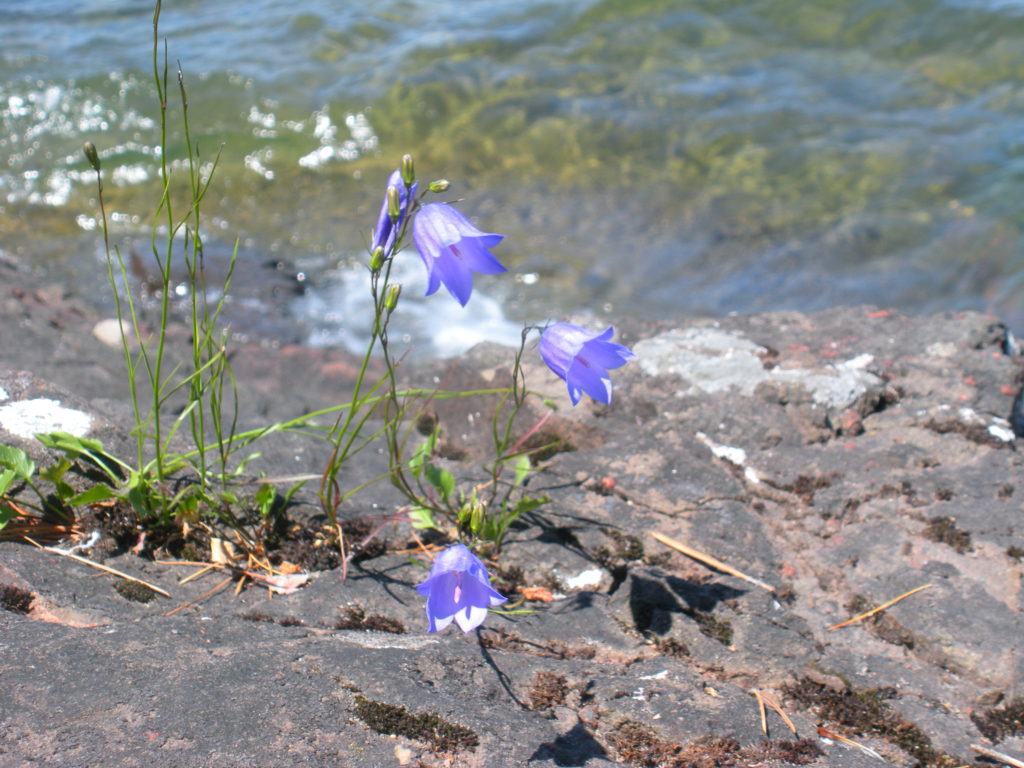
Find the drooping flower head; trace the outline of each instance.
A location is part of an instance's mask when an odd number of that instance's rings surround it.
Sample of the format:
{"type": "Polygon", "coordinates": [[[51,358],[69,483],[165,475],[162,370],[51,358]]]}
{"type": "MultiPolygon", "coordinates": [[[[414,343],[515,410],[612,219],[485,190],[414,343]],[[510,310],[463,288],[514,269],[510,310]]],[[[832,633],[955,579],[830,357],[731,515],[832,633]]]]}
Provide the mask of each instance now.
{"type": "Polygon", "coordinates": [[[566,322],[557,322],[543,331],[539,344],[540,354],[549,367],[566,382],[572,403],[576,406],[584,391],[595,400],[607,404],[611,402],[612,384],[607,371],[620,367],[636,356],[625,346],[610,341],[614,333],[612,326],[600,333],[592,333],[577,325],[566,322]]]}
{"type": "Polygon", "coordinates": [[[426,266],[428,282],[426,296],[435,293],[442,283],[461,305],[465,306],[471,296],[473,285],[473,273],[496,274],[507,270],[488,250],[500,243],[504,236],[480,231],[462,214],[455,208],[445,203],[429,203],[420,209],[413,221],[412,226],[414,242],[426,266]]]}
{"type": "Polygon", "coordinates": [[[429,622],[429,632],[433,633],[444,629],[454,620],[465,633],[483,624],[489,607],[503,603],[507,599],[491,587],[485,565],[463,544],[454,544],[439,554],[433,564],[429,577],[417,587],[418,592],[427,598],[426,611],[429,622]]]}
{"type": "Polygon", "coordinates": [[[378,220],[370,250],[372,252],[378,247],[382,248],[385,254],[389,254],[393,245],[395,236],[400,228],[405,216],[410,199],[415,197],[418,184],[414,182],[410,189],[406,189],[400,170],[395,170],[390,176],[386,188],[394,187],[397,191],[399,200],[399,217],[394,223],[389,215],[387,195],[385,195],[379,215],[378,220]]]}

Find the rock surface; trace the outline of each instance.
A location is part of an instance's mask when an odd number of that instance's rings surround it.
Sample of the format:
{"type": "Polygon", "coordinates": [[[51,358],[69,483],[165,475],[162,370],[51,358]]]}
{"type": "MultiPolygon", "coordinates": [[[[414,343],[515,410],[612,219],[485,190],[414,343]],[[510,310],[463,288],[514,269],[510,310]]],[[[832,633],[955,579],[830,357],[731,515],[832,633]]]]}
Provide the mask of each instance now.
{"type": "MultiPolygon", "coordinates": [[[[395,551],[360,561],[343,583],[337,570],[321,572],[299,593],[270,597],[264,589],[224,590],[170,616],[164,614],[215,587],[219,575],[178,584],[192,570],[113,552],[104,563],[164,588],[173,595],[142,604],[124,598],[114,577],[22,543],[0,542],[0,581],[9,609],[0,611],[0,766],[605,766],[981,766],[971,743],[1024,758],[1024,628],[1020,615],[1024,519],[1014,414],[1022,363],[998,320],[971,313],[917,318],[861,306],[814,314],[778,313],[627,329],[638,361],[616,373],[614,405],[570,407],[564,385],[530,357],[526,380],[559,406],[544,428],[563,448],[530,483],[552,501],[511,531],[498,568],[521,571],[520,584],[547,589],[556,599],[525,603],[533,613],[491,616],[478,632],[429,635],[416,585],[426,572],[395,551]],[[655,531],[691,546],[775,589],[701,565],[651,537],[655,531]],[[873,618],[833,630],[844,619],[927,585],[873,618]],[[777,702],[796,730],[769,706],[763,735],[757,695],[777,702]],[[31,607],[12,598],[27,591],[31,607]]],[[[5,368],[32,371],[25,392],[72,390],[67,405],[94,414],[106,444],[119,446],[108,425],[126,423],[118,354],[92,336],[90,311],[63,296],[23,291],[4,299],[5,328],[17,327],[21,340],[0,351],[5,368]]],[[[236,357],[246,423],[264,423],[338,400],[355,371],[344,357],[295,348],[244,347],[236,357]]],[[[488,428],[484,401],[437,401],[437,414],[447,439],[465,449],[446,465],[468,484],[488,428]]],[[[509,351],[482,346],[462,359],[407,374],[466,387],[494,380],[508,363],[509,351]]],[[[324,451],[288,438],[265,448],[265,465],[313,472],[324,451]]],[[[347,514],[388,514],[397,502],[390,492],[370,490],[347,514]]],[[[407,528],[395,525],[385,533],[393,549],[408,539],[407,528]]],[[[13,400],[27,398],[1,382],[13,400]]]]}

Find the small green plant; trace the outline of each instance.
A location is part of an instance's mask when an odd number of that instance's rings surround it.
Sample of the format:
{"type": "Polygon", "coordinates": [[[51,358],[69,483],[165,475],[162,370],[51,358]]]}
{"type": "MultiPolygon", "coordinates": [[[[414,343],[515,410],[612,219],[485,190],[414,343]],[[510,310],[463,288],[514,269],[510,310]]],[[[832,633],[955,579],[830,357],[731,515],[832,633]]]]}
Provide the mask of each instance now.
{"type": "Polygon", "coordinates": [[[0,445],[0,466],[3,470],[0,474],[0,499],[4,500],[0,505],[0,529],[4,528],[19,512],[13,505],[6,501],[8,492],[16,481],[20,481],[27,485],[36,495],[39,499],[41,504],[45,504],[45,496],[34,482],[35,464],[25,451],[8,446],[0,445]]]}
{"type": "Polygon", "coordinates": [[[425,200],[448,190],[447,180],[418,183],[412,156],[406,154],[388,180],[368,256],[368,281],[373,313],[371,330],[349,401],[249,431],[238,431],[239,401],[223,315],[237,259],[237,241],[224,276],[215,287],[208,285],[202,208],[218,168],[219,151],[208,160],[193,137],[185,77],[180,67],[172,84],[166,49],[159,37],[161,2],[156,0],[152,23],[152,72],[159,110],[158,173],[160,192],[149,233],[156,320],[149,318],[120,249],[112,246],[104,196],[102,153],[89,141],[83,152],[96,177],[102,238],[131,401],[135,454],[130,462],[114,456],[100,441],[59,432],[36,435],[42,445],[57,455],[57,462],[39,471],[25,451],[0,445],[0,530],[23,513],[10,497],[26,490],[37,497],[36,512],[73,521],[75,508],[112,504],[132,513],[144,531],[170,528],[185,532],[202,526],[212,541],[230,528],[236,541],[257,559],[267,554],[265,543],[279,532],[291,499],[307,482],[319,480],[317,496],[344,570],[351,558],[339,518],[342,505],[353,495],[382,480],[389,480],[404,496],[408,506],[372,525],[363,546],[391,521],[406,520],[416,529],[433,529],[454,542],[431,581],[435,601],[452,614],[437,613],[443,623],[455,620],[466,631],[482,622],[487,610],[506,599],[490,589],[485,567],[462,542],[497,554],[515,522],[547,502],[547,497],[529,491],[528,484],[549,446],[535,445],[555,405],[542,399],[542,415],[529,426],[527,402],[537,396],[527,389],[522,356],[537,331],[539,353],[550,368],[565,381],[574,406],[585,392],[600,403],[611,403],[610,370],[627,363],[633,353],[611,340],[612,328],[596,334],[566,322],[525,329],[511,363],[508,385],[457,392],[400,386],[402,358],[389,339],[390,320],[399,306],[403,287],[391,278],[395,260],[411,238],[426,268],[428,296],[443,287],[464,308],[472,297],[474,274],[498,274],[507,270],[491,253],[504,236],[481,231],[450,203],[425,200]],[[422,430],[426,438],[410,450],[411,435],[430,403],[447,398],[492,397],[489,460],[465,470],[477,476],[459,479],[440,459],[441,424],[422,430]],[[284,431],[327,442],[330,456],[320,472],[279,477],[245,477],[257,442],[284,431]],[[382,446],[388,465],[379,476],[358,484],[345,483],[345,465],[369,446],[382,446]],[[178,289],[184,290],[189,347],[183,354],[172,344],[169,332],[178,289]],[[459,585],[470,570],[475,576],[470,595],[459,585]],[[373,377],[373,360],[383,360],[383,374],[373,377]]]}
{"type": "Polygon", "coordinates": [[[139,303],[131,287],[128,268],[119,249],[111,247],[105,204],[100,154],[92,143],[85,144],[85,155],[96,175],[107,270],[118,320],[135,424],[136,464],[129,471],[128,485],[133,506],[142,518],[172,518],[180,506],[193,507],[199,502],[226,510],[232,498],[226,484],[244,468],[244,461],[232,468],[229,463],[236,447],[237,397],[226,344],[227,333],[217,326],[231,282],[236,256],[232,254],[227,275],[217,291],[219,299],[212,303],[206,279],[201,210],[202,202],[213,180],[219,156],[204,164],[192,139],[185,76],[179,67],[176,75],[185,171],[184,186],[171,171],[173,160],[169,131],[170,85],[166,49],[160,57],[159,21],[162,4],[157,0],[153,17],[152,67],[159,108],[159,173],[162,189],[151,227],[150,249],[158,276],[155,290],[159,300],[159,319],[154,333],[148,333],[140,315],[139,303]],[[172,300],[175,295],[171,272],[174,264],[183,264],[190,303],[191,357],[186,364],[171,365],[167,345],[172,300]],[[175,494],[168,491],[168,479],[186,469],[192,470],[193,481],[175,494]],[[190,431],[195,450],[183,453],[172,448],[183,425],[190,431]],[[165,414],[172,402],[180,404],[179,414],[169,422],[165,414]]]}
{"type": "Polygon", "coordinates": [[[456,489],[455,477],[447,470],[438,466],[434,460],[440,429],[436,428],[419,446],[408,463],[408,471],[419,486],[415,491],[409,483],[411,507],[408,516],[413,527],[417,529],[431,529],[444,533],[448,533],[435,516],[439,516],[450,525],[454,525],[457,534],[475,540],[490,542],[498,550],[511,524],[523,514],[538,508],[549,500],[544,496],[530,496],[525,493],[525,481],[534,470],[528,453],[522,453],[491,462],[491,476],[488,481],[466,489],[456,489]],[[511,466],[512,478],[507,481],[502,479],[502,469],[511,466]]]}

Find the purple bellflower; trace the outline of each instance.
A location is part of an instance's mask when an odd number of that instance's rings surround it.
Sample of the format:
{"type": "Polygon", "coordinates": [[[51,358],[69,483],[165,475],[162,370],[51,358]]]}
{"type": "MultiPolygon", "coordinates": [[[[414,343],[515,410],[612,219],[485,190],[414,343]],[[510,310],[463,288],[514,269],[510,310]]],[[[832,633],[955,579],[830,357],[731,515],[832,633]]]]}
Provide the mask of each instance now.
{"type": "Polygon", "coordinates": [[[389,178],[387,187],[395,187],[399,197],[399,218],[393,223],[389,215],[387,198],[386,194],[379,214],[378,220],[370,250],[372,252],[378,247],[382,247],[385,254],[389,254],[394,243],[394,239],[403,222],[408,206],[409,200],[415,197],[418,184],[414,183],[411,189],[407,190],[400,171],[396,169],[389,178]]]}
{"type": "Polygon", "coordinates": [[[462,214],[455,208],[445,203],[429,203],[420,209],[412,223],[413,237],[416,246],[426,266],[428,282],[426,296],[435,293],[442,283],[462,306],[466,305],[471,295],[473,286],[473,273],[494,274],[505,272],[506,268],[487,250],[499,244],[504,236],[480,231],[462,214]]]}
{"type": "Polygon", "coordinates": [[[429,632],[434,633],[444,629],[454,620],[466,634],[482,624],[486,617],[489,607],[503,603],[507,599],[491,587],[485,565],[463,544],[455,544],[442,551],[433,563],[429,577],[416,587],[419,593],[427,598],[426,611],[429,622],[429,632]]]}
{"type": "Polygon", "coordinates": [[[567,322],[557,322],[543,331],[539,344],[540,354],[549,367],[566,382],[572,403],[576,406],[584,391],[595,400],[608,405],[611,401],[612,383],[607,371],[621,366],[636,357],[627,347],[610,341],[614,331],[611,326],[601,333],[592,333],[581,327],[567,322]]]}

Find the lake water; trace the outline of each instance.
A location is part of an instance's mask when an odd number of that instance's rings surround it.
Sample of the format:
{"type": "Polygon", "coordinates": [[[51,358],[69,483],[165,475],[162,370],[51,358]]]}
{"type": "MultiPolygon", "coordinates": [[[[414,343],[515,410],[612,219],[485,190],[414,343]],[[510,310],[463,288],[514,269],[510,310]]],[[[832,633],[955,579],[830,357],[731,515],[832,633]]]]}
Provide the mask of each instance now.
{"type": "MultiPolygon", "coordinates": [[[[442,294],[422,302],[422,267],[411,249],[405,256],[401,332],[437,354],[453,353],[481,338],[517,338],[516,325],[579,312],[645,318],[871,303],[916,312],[971,308],[992,311],[1024,329],[1024,250],[1024,1],[997,0],[397,0],[358,3],[335,0],[166,0],[159,23],[172,64],[185,70],[192,129],[204,158],[222,155],[206,204],[208,254],[222,265],[239,239],[239,267],[230,310],[238,335],[355,346],[368,324],[362,265],[385,179],[404,151],[415,154],[420,177],[451,179],[449,196],[484,229],[508,235],[496,252],[511,276],[482,277],[466,311],[442,294]]],[[[1,0],[0,5],[0,256],[31,264],[105,303],[95,186],[79,147],[89,139],[101,150],[115,243],[145,264],[156,185],[157,108],[152,80],[152,3],[148,0],[1,0]]]]}

